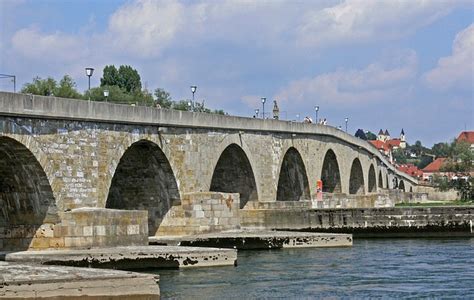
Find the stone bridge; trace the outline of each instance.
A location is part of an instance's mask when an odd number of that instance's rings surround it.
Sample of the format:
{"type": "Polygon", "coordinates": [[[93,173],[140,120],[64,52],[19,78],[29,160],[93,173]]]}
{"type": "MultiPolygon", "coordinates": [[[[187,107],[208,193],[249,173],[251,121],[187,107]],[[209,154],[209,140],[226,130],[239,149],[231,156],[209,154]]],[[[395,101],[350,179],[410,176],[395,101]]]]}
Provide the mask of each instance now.
{"type": "MultiPolygon", "coordinates": [[[[160,234],[160,225],[177,225],[171,220],[204,216],[205,206],[222,201],[225,210],[237,205],[237,210],[260,205],[278,205],[282,203],[317,203],[316,181],[322,179],[324,197],[366,198],[395,189],[411,192],[416,188],[416,180],[397,170],[370,144],[330,126],[176,111],[144,107],[8,93],[1,92],[0,97],[0,237],[3,241],[0,248],[28,247],[32,248],[65,247],[63,236],[108,236],[110,231],[119,235],[121,230],[128,235],[148,230],[150,235],[160,234]],[[86,223],[80,234],[71,233],[82,217],[98,225],[93,216],[79,217],[89,210],[109,208],[111,213],[103,212],[95,214],[112,221],[88,228],[86,223]],[[32,237],[49,238],[47,242],[32,246],[32,237]],[[190,200],[192,193],[200,193],[201,206],[190,200]],[[148,218],[148,228],[137,223],[140,218],[148,218]],[[131,213],[117,217],[117,211],[112,209],[127,210],[131,213]],[[148,210],[148,216],[138,215],[137,210],[148,210]],[[109,222],[122,222],[124,227],[117,227],[109,222]],[[216,202],[202,202],[207,196],[216,202]],[[190,205],[194,205],[191,212],[187,211],[190,205]],[[238,193],[230,196],[222,193],[238,193]],[[65,220],[73,220],[65,226],[65,220]]],[[[188,223],[178,222],[183,227],[188,223]]]]}

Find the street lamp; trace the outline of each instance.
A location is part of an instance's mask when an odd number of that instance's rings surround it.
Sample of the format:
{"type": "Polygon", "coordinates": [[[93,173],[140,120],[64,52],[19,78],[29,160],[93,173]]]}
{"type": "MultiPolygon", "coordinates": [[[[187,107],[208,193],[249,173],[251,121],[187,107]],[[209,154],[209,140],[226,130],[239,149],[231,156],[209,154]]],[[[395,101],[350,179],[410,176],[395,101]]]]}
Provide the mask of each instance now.
{"type": "Polygon", "coordinates": [[[319,123],[318,122],[318,116],[319,106],[316,106],[314,107],[315,111],[315,118],[316,116],[315,120],[315,124],[319,123]]]}
{"type": "Polygon", "coordinates": [[[86,69],[85,67],[86,75],[87,77],[88,75],[88,85],[89,101],[90,99],[90,79],[93,74],[94,68],[87,67],[86,69]]]}
{"type": "Polygon", "coordinates": [[[259,110],[260,109],[255,109],[255,114],[256,118],[258,118],[259,110]]]}
{"type": "Polygon", "coordinates": [[[15,94],[16,92],[16,77],[15,75],[1,74],[0,75],[0,79],[11,78],[11,79],[13,83],[13,88],[15,94]]]}
{"type": "Polygon", "coordinates": [[[191,111],[192,105],[192,104],[189,100],[188,102],[188,111],[191,111]]]}
{"type": "Polygon", "coordinates": [[[194,95],[197,89],[197,86],[193,85],[191,86],[190,86],[192,94],[192,105],[191,105],[194,111],[194,95]]]}
{"type": "Polygon", "coordinates": [[[348,122],[349,118],[347,116],[345,119],[345,130],[347,134],[348,128],[348,122]]]}
{"type": "Polygon", "coordinates": [[[103,94],[105,98],[106,102],[107,102],[109,94],[109,90],[108,89],[104,89],[106,90],[103,90],[103,94]]]}
{"type": "Polygon", "coordinates": [[[262,97],[261,99],[262,105],[262,119],[264,119],[265,113],[265,108],[264,110],[266,99],[266,97],[262,97]]]}

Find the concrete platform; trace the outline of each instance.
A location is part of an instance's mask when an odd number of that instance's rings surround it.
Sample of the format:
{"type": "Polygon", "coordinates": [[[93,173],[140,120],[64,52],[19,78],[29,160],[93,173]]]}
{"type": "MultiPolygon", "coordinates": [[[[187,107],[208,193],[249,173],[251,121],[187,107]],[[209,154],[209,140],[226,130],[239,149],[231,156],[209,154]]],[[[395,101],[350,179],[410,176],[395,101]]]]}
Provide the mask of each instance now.
{"type": "Polygon", "coordinates": [[[228,231],[218,233],[194,235],[192,236],[161,236],[149,237],[150,244],[155,245],[164,245],[183,246],[206,247],[232,248],[241,250],[252,249],[267,249],[312,247],[316,248],[321,247],[341,247],[352,246],[352,234],[315,233],[280,231],[228,231]]]}
{"type": "Polygon", "coordinates": [[[224,249],[193,247],[159,246],[130,246],[128,247],[102,248],[83,250],[60,250],[28,251],[9,253],[5,255],[5,260],[9,262],[26,262],[37,263],[47,265],[58,265],[82,267],[105,268],[128,270],[135,269],[160,268],[179,268],[202,267],[236,265],[237,257],[237,251],[230,249],[224,249]]]}
{"type": "Polygon", "coordinates": [[[109,299],[160,299],[160,291],[158,283],[159,279],[158,275],[144,274],[132,272],[110,270],[66,267],[60,266],[47,266],[20,264],[16,263],[0,262],[0,298],[17,299],[109,299]]]}

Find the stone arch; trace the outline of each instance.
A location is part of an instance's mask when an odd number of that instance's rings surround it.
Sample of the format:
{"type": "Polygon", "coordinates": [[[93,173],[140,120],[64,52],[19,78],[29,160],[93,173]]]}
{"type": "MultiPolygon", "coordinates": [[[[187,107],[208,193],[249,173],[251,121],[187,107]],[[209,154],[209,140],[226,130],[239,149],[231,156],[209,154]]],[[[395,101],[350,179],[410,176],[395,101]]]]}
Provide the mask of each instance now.
{"type": "Polygon", "coordinates": [[[382,172],[380,169],[378,179],[378,186],[379,188],[383,188],[383,181],[382,172]]]}
{"type": "Polygon", "coordinates": [[[351,168],[349,184],[349,193],[352,194],[363,194],[365,193],[364,182],[364,177],[361,163],[359,159],[355,158],[352,164],[351,168]]]}
{"type": "Polygon", "coordinates": [[[281,165],[277,191],[277,201],[297,201],[305,199],[310,200],[310,195],[309,184],[305,166],[300,153],[294,147],[290,147],[285,154],[281,165]]]}
{"type": "Polygon", "coordinates": [[[398,189],[399,189],[405,192],[405,185],[403,180],[400,180],[398,184],[398,189]]]}
{"type": "Polygon", "coordinates": [[[25,145],[10,137],[2,136],[0,139],[0,227],[6,232],[0,232],[2,236],[2,249],[7,250],[23,250],[28,249],[35,236],[36,231],[44,224],[54,224],[59,222],[59,217],[57,211],[56,201],[48,178],[42,166],[34,155],[25,145]],[[8,236],[5,234],[9,232],[8,236]]]}
{"type": "Polygon", "coordinates": [[[377,188],[376,180],[375,169],[373,165],[374,164],[371,164],[369,169],[368,176],[368,191],[371,192],[376,192],[377,188]]]}
{"type": "Polygon", "coordinates": [[[157,232],[158,228],[167,212],[172,206],[180,203],[180,196],[175,176],[168,160],[166,156],[158,145],[148,140],[139,140],[131,145],[124,153],[117,166],[110,186],[106,203],[106,208],[134,210],[148,210],[148,221],[149,235],[153,236],[157,232]]]}
{"type": "Polygon", "coordinates": [[[332,193],[342,193],[341,184],[341,179],[338,161],[336,156],[333,150],[329,149],[326,153],[324,158],[323,165],[321,173],[321,179],[323,183],[323,192],[332,193]]]}
{"type": "Polygon", "coordinates": [[[214,169],[209,191],[233,193],[240,193],[240,208],[243,208],[248,201],[258,201],[257,187],[253,170],[249,160],[245,152],[239,145],[232,143],[224,149],[219,158],[214,169]]]}

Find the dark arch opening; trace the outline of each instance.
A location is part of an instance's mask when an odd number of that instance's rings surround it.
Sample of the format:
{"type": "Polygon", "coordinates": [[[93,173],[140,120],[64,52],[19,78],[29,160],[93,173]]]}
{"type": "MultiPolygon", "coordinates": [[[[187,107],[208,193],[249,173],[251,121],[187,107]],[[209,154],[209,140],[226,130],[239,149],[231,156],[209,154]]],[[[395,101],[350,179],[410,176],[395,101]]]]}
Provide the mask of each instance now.
{"type": "Polygon", "coordinates": [[[410,190],[409,188],[410,193],[413,193],[413,189],[410,185],[410,190]]]}
{"type": "Polygon", "coordinates": [[[46,224],[54,224],[59,222],[56,205],[52,190],[47,177],[42,167],[30,150],[20,143],[8,137],[0,137],[0,227],[5,231],[0,233],[4,237],[1,242],[3,250],[27,250],[36,232],[41,225],[46,224]]]}
{"type": "Polygon", "coordinates": [[[389,189],[389,177],[387,173],[386,178],[386,183],[385,188],[388,189],[389,189]]]}
{"type": "Polygon", "coordinates": [[[365,193],[364,184],[364,178],[361,164],[359,159],[355,158],[352,164],[351,169],[350,178],[349,189],[349,193],[352,194],[363,194],[365,193]]]}
{"type": "Polygon", "coordinates": [[[112,180],[106,204],[106,208],[133,210],[148,210],[148,217],[149,235],[155,235],[164,217],[172,205],[178,204],[180,200],[179,192],[175,177],[168,160],[158,145],[151,142],[142,140],[131,145],[125,152],[120,160],[112,180]]]}
{"type": "Polygon", "coordinates": [[[368,186],[369,192],[376,192],[376,179],[375,170],[373,165],[371,165],[369,169],[368,186]]]}
{"type": "Polygon", "coordinates": [[[209,191],[232,193],[240,193],[240,208],[243,208],[248,201],[257,201],[258,199],[256,184],[254,174],[248,158],[244,151],[237,144],[231,144],[221,154],[214,170],[209,191]]]}
{"type": "Polygon", "coordinates": [[[306,170],[300,154],[294,147],[290,147],[286,153],[283,159],[280,172],[277,191],[277,201],[298,201],[304,199],[310,199],[310,193],[308,180],[306,170]]]}
{"type": "Polygon", "coordinates": [[[403,191],[405,192],[405,187],[404,182],[405,181],[401,180],[400,181],[398,184],[398,188],[403,191]]]}
{"type": "Polygon", "coordinates": [[[324,158],[321,176],[321,178],[323,185],[323,192],[332,193],[341,193],[341,181],[338,162],[335,154],[332,150],[328,150],[324,158]]]}
{"type": "Polygon", "coordinates": [[[378,186],[379,188],[383,188],[383,182],[382,171],[379,171],[378,182],[378,186]]]}

